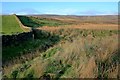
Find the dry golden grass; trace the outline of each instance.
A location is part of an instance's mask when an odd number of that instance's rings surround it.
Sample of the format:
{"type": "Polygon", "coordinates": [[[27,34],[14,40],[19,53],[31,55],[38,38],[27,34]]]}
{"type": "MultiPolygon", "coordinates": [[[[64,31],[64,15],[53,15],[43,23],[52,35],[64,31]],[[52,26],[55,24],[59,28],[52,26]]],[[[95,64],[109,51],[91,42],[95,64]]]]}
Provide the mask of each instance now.
{"type": "MultiPolygon", "coordinates": [[[[108,75],[109,79],[110,77],[114,77],[116,78],[118,74],[117,70],[119,69],[117,68],[118,69],[112,68],[113,69],[112,71],[114,72],[108,72],[110,73],[106,72],[109,71],[110,67],[115,64],[113,63],[115,62],[111,62],[112,58],[111,57],[116,54],[114,53],[118,48],[118,40],[117,36],[112,36],[106,37],[102,39],[96,38],[89,40],[90,38],[90,36],[86,37],[88,38],[82,38],[82,39],[80,38],[76,40],[75,40],[71,43],[72,42],[67,42],[63,43],[60,45],[63,49],[63,52],[56,53],[54,56],[54,58],[63,60],[63,63],[66,64],[66,63],[72,65],[73,69],[72,68],[72,72],[74,72],[76,76],[73,77],[88,78],[95,78],[99,76],[99,72],[98,69],[99,71],[98,67],[99,69],[98,63],[101,63],[107,60],[107,64],[109,64],[109,66],[106,65],[104,68],[101,67],[103,67],[101,64],[100,68],[102,68],[103,70],[103,72],[101,74],[103,78],[105,76],[103,75],[108,75]],[[99,47],[95,48],[93,52],[90,52],[90,47],[89,49],[85,48],[88,46],[89,48],[90,46],[93,47],[97,46],[99,47]],[[109,67],[108,69],[104,70],[105,67],[109,67]],[[86,43],[86,47],[85,45],[86,43]]],[[[69,75],[69,74],[65,76],[62,77],[70,76],[69,75]]],[[[113,66],[116,67],[117,67],[117,66],[113,66]]]]}
{"type": "Polygon", "coordinates": [[[32,66],[31,66],[35,73],[34,76],[35,74],[36,78],[38,78],[42,75],[43,75],[46,67],[48,63],[48,62],[43,61],[43,60],[38,57],[38,59],[37,57],[34,61],[33,59],[33,63],[32,66]]]}
{"type": "Polygon", "coordinates": [[[21,64],[15,64],[13,65],[12,65],[8,67],[5,66],[3,69],[3,72],[1,73],[8,75],[15,69],[16,69],[16,68],[21,66],[21,64]]]}
{"type": "Polygon", "coordinates": [[[83,24],[69,25],[62,26],[54,27],[47,27],[49,26],[38,27],[37,29],[51,31],[53,31],[61,29],[69,29],[67,28],[74,29],[86,29],[95,30],[93,29],[97,30],[95,29],[100,30],[116,30],[120,29],[119,27],[118,29],[118,24],[99,24],[85,23],[81,23],[83,24]]]}
{"type": "Polygon", "coordinates": [[[95,62],[95,58],[93,57],[92,57],[88,60],[88,64],[87,62],[83,68],[82,66],[82,69],[80,71],[80,76],[78,77],[83,78],[96,78],[97,76],[96,77],[97,72],[96,69],[97,71],[97,66],[95,62]]]}

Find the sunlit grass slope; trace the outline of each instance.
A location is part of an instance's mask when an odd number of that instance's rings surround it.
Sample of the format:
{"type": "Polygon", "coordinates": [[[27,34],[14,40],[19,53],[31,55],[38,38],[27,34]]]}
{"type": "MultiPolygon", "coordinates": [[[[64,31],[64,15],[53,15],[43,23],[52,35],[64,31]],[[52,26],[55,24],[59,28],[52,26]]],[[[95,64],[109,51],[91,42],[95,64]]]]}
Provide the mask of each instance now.
{"type": "Polygon", "coordinates": [[[3,15],[2,18],[2,34],[7,35],[9,35],[23,32],[24,31],[20,28],[19,23],[18,23],[13,15],[3,15]]]}

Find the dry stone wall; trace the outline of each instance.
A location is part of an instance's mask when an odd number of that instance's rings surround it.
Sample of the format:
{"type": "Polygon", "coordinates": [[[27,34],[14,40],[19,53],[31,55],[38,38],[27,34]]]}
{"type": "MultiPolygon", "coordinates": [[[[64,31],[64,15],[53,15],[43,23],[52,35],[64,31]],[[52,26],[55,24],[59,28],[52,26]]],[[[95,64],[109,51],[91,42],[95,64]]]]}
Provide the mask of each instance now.
{"type": "Polygon", "coordinates": [[[3,48],[5,46],[15,45],[23,43],[23,42],[28,40],[33,39],[33,33],[31,32],[26,32],[22,33],[14,35],[2,35],[2,44],[3,48]]]}

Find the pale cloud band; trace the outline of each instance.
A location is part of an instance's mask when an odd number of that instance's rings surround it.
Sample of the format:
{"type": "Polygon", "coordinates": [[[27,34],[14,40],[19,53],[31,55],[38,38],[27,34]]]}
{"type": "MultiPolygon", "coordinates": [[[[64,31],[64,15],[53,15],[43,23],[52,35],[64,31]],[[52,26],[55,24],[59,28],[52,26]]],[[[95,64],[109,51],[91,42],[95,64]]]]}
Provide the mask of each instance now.
{"type": "Polygon", "coordinates": [[[33,15],[42,14],[51,14],[64,15],[118,15],[118,12],[116,12],[108,11],[107,13],[103,11],[102,13],[102,11],[92,10],[88,10],[80,11],[76,9],[67,9],[53,10],[48,10],[41,12],[38,11],[33,9],[24,9],[16,11],[12,11],[9,13],[3,13],[6,14],[11,14],[24,15],[31,15],[35,14],[33,15]]]}

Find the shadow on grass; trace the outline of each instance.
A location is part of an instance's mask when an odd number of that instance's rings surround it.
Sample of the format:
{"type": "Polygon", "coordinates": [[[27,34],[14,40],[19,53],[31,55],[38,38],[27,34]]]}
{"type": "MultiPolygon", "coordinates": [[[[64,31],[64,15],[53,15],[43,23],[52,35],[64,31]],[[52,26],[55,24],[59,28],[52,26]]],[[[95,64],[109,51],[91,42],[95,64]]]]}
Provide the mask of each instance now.
{"type": "MultiPolygon", "coordinates": [[[[4,47],[3,45],[2,52],[2,59],[3,65],[7,62],[9,62],[9,60],[13,60],[17,58],[18,58],[22,60],[23,60],[23,58],[21,59],[21,58],[23,55],[30,54],[28,53],[32,54],[32,58],[33,58],[33,54],[36,54],[37,51],[40,52],[46,51],[49,47],[51,47],[55,44],[60,41],[60,37],[58,35],[52,34],[48,32],[40,30],[35,30],[34,28],[33,32],[34,36],[34,39],[31,39],[27,41],[22,42],[24,43],[19,44],[16,46],[17,45],[13,43],[11,46],[8,46],[4,47]]],[[[29,58],[29,56],[26,56],[27,57],[29,58]]],[[[24,57],[26,60],[25,56],[24,56],[24,57]]]]}

